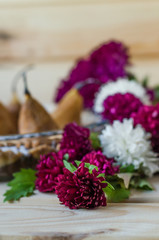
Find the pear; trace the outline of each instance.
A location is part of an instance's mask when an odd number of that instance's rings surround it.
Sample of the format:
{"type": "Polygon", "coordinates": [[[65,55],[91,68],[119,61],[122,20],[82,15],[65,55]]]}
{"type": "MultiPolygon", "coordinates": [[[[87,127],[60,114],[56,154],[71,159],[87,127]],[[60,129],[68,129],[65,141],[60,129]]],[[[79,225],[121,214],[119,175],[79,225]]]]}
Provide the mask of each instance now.
{"type": "Polygon", "coordinates": [[[14,124],[17,130],[18,130],[18,122],[19,114],[21,106],[21,104],[17,96],[16,92],[13,92],[11,100],[7,108],[8,108],[8,109],[10,113],[14,124]]]}
{"type": "Polygon", "coordinates": [[[44,108],[37,100],[32,97],[28,89],[26,79],[25,72],[23,75],[24,79],[25,89],[25,101],[22,105],[19,115],[18,128],[19,126],[19,133],[22,134],[28,133],[39,132],[57,129],[57,127],[55,123],[49,114],[44,108]]]}
{"type": "Polygon", "coordinates": [[[80,124],[81,120],[80,122],[81,113],[83,109],[83,99],[77,89],[73,88],[68,92],[66,93],[59,103],[56,110],[52,113],[52,117],[59,128],[61,129],[65,127],[65,125],[71,122],[75,122],[78,124],[80,124]]]}
{"type": "Polygon", "coordinates": [[[14,124],[14,120],[13,122],[12,117],[8,109],[0,102],[0,135],[5,135],[12,134],[16,133],[16,128],[14,124]]]}

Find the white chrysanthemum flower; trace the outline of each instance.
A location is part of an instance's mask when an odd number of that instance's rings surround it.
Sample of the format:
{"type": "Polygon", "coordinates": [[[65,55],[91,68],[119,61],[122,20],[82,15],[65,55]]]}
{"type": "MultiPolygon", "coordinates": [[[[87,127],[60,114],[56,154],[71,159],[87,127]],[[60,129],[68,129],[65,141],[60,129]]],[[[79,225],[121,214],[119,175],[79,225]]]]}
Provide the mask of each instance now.
{"type": "Polygon", "coordinates": [[[142,103],[148,105],[150,102],[149,98],[144,87],[142,85],[135,81],[131,81],[127,79],[125,79],[119,78],[118,80],[114,82],[110,82],[103,85],[101,87],[99,91],[96,95],[94,103],[94,111],[98,113],[104,112],[103,111],[103,101],[109,96],[115,95],[116,93],[127,94],[125,93],[130,93],[132,94],[141,100],[142,103]]]}
{"type": "Polygon", "coordinates": [[[123,123],[118,120],[114,121],[112,125],[107,125],[100,136],[100,139],[104,154],[110,158],[114,158],[117,162],[121,166],[133,164],[136,170],[138,169],[142,163],[145,174],[149,176],[153,175],[155,172],[159,171],[159,160],[156,154],[152,150],[150,139],[150,134],[145,132],[141,125],[137,125],[134,129],[133,124],[133,119],[124,119],[123,123]]]}

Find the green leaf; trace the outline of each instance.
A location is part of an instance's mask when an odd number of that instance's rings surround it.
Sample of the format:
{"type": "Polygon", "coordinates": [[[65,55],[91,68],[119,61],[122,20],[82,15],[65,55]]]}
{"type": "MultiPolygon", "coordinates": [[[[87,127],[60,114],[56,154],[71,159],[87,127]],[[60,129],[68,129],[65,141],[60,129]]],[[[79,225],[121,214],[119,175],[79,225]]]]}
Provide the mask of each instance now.
{"type": "Polygon", "coordinates": [[[32,169],[21,169],[20,172],[15,173],[13,174],[14,178],[13,180],[8,183],[8,187],[9,186],[12,188],[8,190],[7,190],[4,195],[5,197],[4,202],[9,201],[19,200],[22,197],[28,196],[32,194],[33,194],[35,188],[35,184],[36,176],[35,177],[36,171],[32,169]]]}
{"type": "Polygon", "coordinates": [[[35,173],[36,175],[36,171],[32,169],[21,169],[20,171],[13,174],[13,178],[14,177],[12,181],[11,181],[6,185],[11,186],[15,186],[17,184],[24,182],[35,182],[36,178],[35,173]]]}
{"type": "Polygon", "coordinates": [[[115,189],[108,181],[102,181],[102,183],[106,183],[107,185],[106,189],[107,188],[108,188],[112,190],[116,190],[115,189]]]}
{"type": "Polygon", "coordinates": [[[144,190],[148,190],[152,191],[153,189],[152,185],[145,179],[141,179],[139,183],[139,188],[144,190]]]}
{"type": "Polygon", "coordinates": [[[108,188],[108,190],[106,187],[106,193],[108,201],[109,202],[120,202],[124,201],[124,200],[129,198],[130,194],[130,190],[124,188],[120,188],[116,189],[113,191],[108,188]]]}
{"type": "Polygon", "coordinates": [[[92,132],[91,131],[90,137],[91,143],[93,148],[96,150],[100,148],[101,148],[101,144],[98,136],[98,133],[92,132]]]}
{"type": "MultiPolygon", "coordinates": [[[[76,171],[77,169],[73,164],[68,162],[65,160],[63,160],[65,168],[67,168],[71,173],[72,171],[72,173],[76,171]]],[[[89,163],[84,163],[86,168],[90,169],[88,170],[90,171],[88,172],[92,174],[93,169],[96,169],[98,172],[98,167],[89,163]]],[[[76,160],[75,162],[77,165],[78,167],[81,163],[81,161],[76,160]]]]}
{"type": "Polygon", "coordinates": [[[108,182],[112,185],[115,190],[113,190],[109,188],[105,188],[104,191],[106,193],[108,201],[111,202],[119,202],[124,201],[124,200],[129,198],[130,194],[130,190],[126,189],[123,179],[122,179],[116,175],[112,176],[107,176],[107,178],[108,182]]]}
{"type": "Polygon", "coordinates": [[[100,173],[97,177],[97,178],[101,177],[106,178],[105,174],[104,173],[100,173]]]}
{"type": "Polygon", "coordinates": [[[120,169],[120,173],[133,173],[135,170],[135,168],[133,164],[132,164],[125,166],[121,166],[120,169]]]}
{"type": "Polygon", "coordinates": [[[67,153],[63,156],[63,160],[64,160],[68,161],[69,157],[69,154],[67,153]]]}
{"type": "Polygon", "coordinates": [[[71,173],[72,171],[72,173],[76,171],[77,169],[73,164],[68,162],[69,161],[63,160],[64,165],[66,169],[68,169],[71,173]]]}
{"type": "Polygon", "coordinates": [[[76,165],[79,166],[81,163],[81,161],[75,160],[76,165]]]}
{"type": "Polygon", "coordinates": [[[98,171],[98,167],[89,163],[85,163],[85,167],[89,169],[89,173],[93,174],[92,173],[92,172],[95,168],[97,172],[98,171]]]}
{"type": "Polygon", "coordinates": [[[113,199],[110,197],[114,194],[112,193],[115,192],[115,188],[114,190],[108,187],[104,188],[103,189],[103,190],[107,198],[108,202],[113,202],[113,199]]]}
{"type": "Polygon", "coordinates": [[[103,190],[107,197],[107,198],[109,202],[109,197],[113,195],[113,193],[115,190],[115,189],[108,181],[104,181],[101,183],[106,183],[107,184],[106,188],[103,188],[103,190]]]}
{"type": "Polygon", "coordinates": [[[115,189],[118,188],[125,188],[124,180],[118,176],[116,175],[112,175],[114,176],[107,176],[107,181],[112,184],[115,189]]]}
{"type": "MultiPolygon", "coordinates": [[[[98,167],[89,163],[84,163],[84,166],[90,170],[88,171],[92,174],[93,169],[97,169],[95,170],[98,171],[98,167]]],[[[78,167],[81,163],[81,161],[75,160],[75,162],[77,165],[78,167]]]]}
{"type": "MultiPolygon", "coordinates": [[[[120,184],[117,183],[119,182],[114,183],[115,186],[116,184],[116,188],[111,184],[107,182],[108,186],[105,188],[103,190],[107,196],[108,201],[111,202],[120,202],[128,198],[129,198],[130,192],[129,190],[122,186],[122,188],[120,184]]],[[[118,177],[118,181],[120,182],[121,181],[118,177]]],[[[117,178],[116,179],[117,181],[117,178]]]]}
{"type": "Polygon", "coordinates": [[[138,177],[133,177],[130,182],[130,187],[137,189],[143,190],[152,191],[153,189],[152,185],[144,178],[141,178],[137,176],[138,177]]]}

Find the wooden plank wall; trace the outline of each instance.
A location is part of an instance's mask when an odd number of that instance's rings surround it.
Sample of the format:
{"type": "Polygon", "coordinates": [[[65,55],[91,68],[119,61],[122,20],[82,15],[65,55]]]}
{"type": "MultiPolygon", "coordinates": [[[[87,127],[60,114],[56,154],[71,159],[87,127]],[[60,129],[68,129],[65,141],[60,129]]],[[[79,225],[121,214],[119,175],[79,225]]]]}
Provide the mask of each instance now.
{"type": "Polygon", "coordinates": [[[80,57],[88,54],[90,50],[101,43],[111,39],[117,39],[123,41],[130,47],[130,51],[134,65],[134,69],[139,76],[150,75],[152,85],[159,82],[159,4],[159,0],[62,0],[0,0],[0,96],[0,100],[7,102],[9,98],[9,91],[11,80],[18,69],[28,63],[35,63],[37,67],[30,75],[30,85],[35,95],[44,102],[48,102],[52,98],[53,90],[58,83],[59,79],[66,75],[74,60],[80,57]]]}

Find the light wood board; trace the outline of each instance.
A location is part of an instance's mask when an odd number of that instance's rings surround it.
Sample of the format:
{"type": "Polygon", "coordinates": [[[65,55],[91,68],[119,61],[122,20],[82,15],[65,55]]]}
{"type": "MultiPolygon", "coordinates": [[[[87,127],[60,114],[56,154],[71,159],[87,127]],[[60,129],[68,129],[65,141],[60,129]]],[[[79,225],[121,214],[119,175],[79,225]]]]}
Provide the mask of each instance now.
{"type": "Polygon", "coordinates": [[[34,61],[67,60],[74,59],[87,54],[90,50],[103,42],[113,39],[117,39],[125,42],[130,48],[132,55],[146,58],[153,57],[159,57],[159,1],[155,0],[85,0],[52,0],[29,1],[25,0],[0,0],[0,61],[34,61]]]}
{"type": "Polygon", "coordinates": [[[44,194],[36,192],[35,195],[28,198],[24,198],[17,202],[11,204],[9,203],[2,203],[3,199],[2,195],[6,189],[6,184],[0,184],[0,240],[98,240],[96,239],[103,240],[105,239],[110,240],[119,239],[123,240],[132,239],[139,240],[137,239],[148,240],[159,239],[159,230],[158,226],[159,222],[159,177],[154,177],[152,183],[156,190],[152,192],[133,192],[131,198],[126,202],[117,204],[113,203],[104,208],[100,208],[93,210],[71,210],[59,204],[57,197],[53,194],[44,194]]]}

